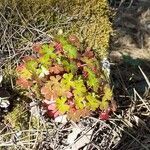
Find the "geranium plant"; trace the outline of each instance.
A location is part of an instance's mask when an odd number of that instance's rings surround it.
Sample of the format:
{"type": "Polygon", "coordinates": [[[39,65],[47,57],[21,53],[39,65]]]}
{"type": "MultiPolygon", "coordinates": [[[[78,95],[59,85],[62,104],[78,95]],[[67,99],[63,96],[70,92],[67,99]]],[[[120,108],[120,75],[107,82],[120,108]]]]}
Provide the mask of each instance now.
{"type": "Polygon", "coordinates": [[[61,36],[54,39],[49,43],[45,44],[39,43],[35,43],[32,48],[35,53],[31,56],[27,56],[23,58],[21,63],[16,67],[17,77],[16,83],[20,88],[24,89],[29,97],[33,97],[40,100],[42,104],[42,107],[46,109],[49,116],[54,118],[60,115],[67,114],[68,118],[77,121],[82,117],[89,116],[91,112],[95,111],[99,113],[101,119],[107,119],[110,108],[109,104],[112,98],[112,92],[106,80],[97,58],[92,49],[87,47],[84,50],[81,46],[79,41],[77,37],[71,34],[68,38],[61,36]]]}

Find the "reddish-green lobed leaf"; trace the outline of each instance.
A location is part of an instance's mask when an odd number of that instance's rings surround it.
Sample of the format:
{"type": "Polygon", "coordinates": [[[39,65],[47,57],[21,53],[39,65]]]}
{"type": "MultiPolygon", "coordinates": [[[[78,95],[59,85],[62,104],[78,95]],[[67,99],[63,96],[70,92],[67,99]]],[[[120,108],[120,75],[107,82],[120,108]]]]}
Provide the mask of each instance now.
{"type": "Polygon", "coordinates": [[[68,113],[68,119],[72,119],[70,120],[77,122],[79,121],[82,116],[83,118],[90,115],[90,110],[86,108],[81,109],[77,109],[73,107],[73,108],[70,109],[68,113]]]}
{"type": "Polygon", "coordinates": [[[58,110],[55,103],[52,103],[47,106],[48,112],[47,113],[49,117],[51,117],[55,118],[59,116],[60,115],[62,114],[58,111],[58,110]]]}
{"type": "Polygon", "coordinates": [[[41,56],[38,58],[38,61],[39,63],[47,68],[52,65],[50,64],[52,63],[49,55],[46,54],[41,56]]]}
{"type": "Polygon", "coordinates": [[[59,74],[64,71],[64,68],[60,65],[55,64],[54,66],[50,67],[49,71],[51,72],[49,73],[53,73],[57,75],[58,74],[59,74]]]}
{"type": "Polygon", "coordinates": [[[38,52],[41,50],[42,46],[43,45],[39,42],[37,42],[33,44],[32,47],[33,51],[38,52]]]}
{"type": "Polygon", "coordinates": [[[32,82],[27,80],[28,79],[23,78],[19,78],[16,80],[16,84],[24,89],[28,89],[29,88],[32,86],[32,82]]]}
{"type": "Polygon", "coordinates": [[[68,118],[78,122],[80,118],[89,115],[91,111],[96,111],[101,112],[99,118],[103,120],[108,120],[109,116],[108,108],[110,107],[110,102],[112,99],[112,92],[105,78],[105,75],[99,67],[99,62],[96,57],[92,49],[88,47],[89,48],[79,50],[80,46],[81,46],[78,38],[74,35],[70,35],[68,39],[64,37],[58,36],[56,41],[51,42],[51,44],[47,44],[35,43],[32,48],[34,52],[35,50],[34,56],[27,56],[21,61],[24,62],[16,68],[17,76],[16,84],[30,93],[29,95],[36,96],[34,97],[38,99],[42,99],[44,103],[44,107],[47,111],[47,115],[54,118],[60,115],[67,114],[68,118]]]}
{"type": "Polygon", "coordinates": [[[57,57],[54,51],[54,49],[53,45],[52,45],[44,44],[46,45],[42,45],[42,49],[40,49],[39,53],[43,55],[45,55],[45,54],[49,56],[51,58],[55,59],[57,57]]]}
{"type": "Polygon", "coordinates": [[[25,68],[25,66],[22,62],[22,64],[18,65],[16,68],[17,73],[21,73],[24,68],[25,68]]]}
{"type": "Polygon", "coordinates": [[[70,35],[68,39],[70,43],[77,47],[78,49],[80,46],[80,42],[76,35],[70,35]]]}
{"type": "Polygon", "coordinates": [[[46,85],[41,88],[41,93],[44,97],[44,98],[49,100],[54,99],[58,98],[57,97],[57,92],[52,89],[52,84],[49,82],[48,82],[45,84],[46,85]]]}
{"type": "Polygon", "coordinates": [[[64,53],[62,44],[60,42],[56,42],[54,46],[55,50],[57,54],[61,54],[62,53],[63,54],[64,53]]]}
{"type": "Polygon", "coordinates": [[[18,77],[24,79],[22,78],[27,79],[31,79],[32,77],[32,73],[26,68],[25,64],[23,64],[19,65],[16,69],[16,70],[18,77]]]}
{"type": "Polygon", "coordinates": [[[92,50],[91,49],[87,49],[84,53],[83,56],[84,56],[90,59],[94,57],[94,54],[92,50]]]}
{"type": "Polygon", "coordinates": [[[36,59],[32,59],[30,60],[29,60],[25,63],[26,69],[33,73],[33,75],[36,71],[38,65],[38,61],[37,63],[36,59]]]}

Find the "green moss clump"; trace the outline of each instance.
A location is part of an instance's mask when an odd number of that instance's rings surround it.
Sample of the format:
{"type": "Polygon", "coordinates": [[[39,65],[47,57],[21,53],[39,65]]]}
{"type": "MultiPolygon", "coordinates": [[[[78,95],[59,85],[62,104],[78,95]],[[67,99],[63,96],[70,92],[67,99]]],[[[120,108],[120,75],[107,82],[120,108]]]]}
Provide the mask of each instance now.
{"type": "Polygon", "coordinates": [[[72,15],[76,15],[79,14],[76,22],[74,22],[74,27],[73,29],[78,33],[79,37],[83,37],[82,38],[89,46],[95,48],[98,53],[100,57],[101,58],[102,58],[106,57],[108,53],[109,39],[110,34],[112,30],[111,28],[111,24],[109,21],[109,14],[110,14],[108,5],[106,0],[98,0],[89,1],[87,0],[85,3],[85,1],[80,4],[79,12],[76,11],[79,9],[75,8],[74,9],[74,14],[72,15]]]}
{"type": "Polygon", "coordinates": [[[26,108],[25,110],[25,106],[21,104],[17,104],[13,109],[13,110],[6,115],[4,119],[5,121],[11,125],[11,127],[19,131],[20,130],[27,129],[28,127],[29,118],[26,108]]]}
{"type": "Polygon", "coordinates": [[[9,6],[10,9],[6,11],[6,7],[1,7],[0,9],[5,8],[4,13],[11,13],[11,15],[3,15],[8,19],[9,16],[11,17],[11,23],[17,23],[21,25],[26,26],[30,24],[35,25],[45,24],[48,31],[52,34],[56,33],[59,29],[63,29],[64,32],[69,34],[72,33],[78,35],[81,41],[91,47],[95,48],[101,58],[106,57],[108,53],[109,41],[109,37],[112,30],[111,28],[111,24],[109,20],[110,13],[107,1],[108,0],[61,0],[63,1],[56,0],[2,0],[0,6],[9,6]]]}

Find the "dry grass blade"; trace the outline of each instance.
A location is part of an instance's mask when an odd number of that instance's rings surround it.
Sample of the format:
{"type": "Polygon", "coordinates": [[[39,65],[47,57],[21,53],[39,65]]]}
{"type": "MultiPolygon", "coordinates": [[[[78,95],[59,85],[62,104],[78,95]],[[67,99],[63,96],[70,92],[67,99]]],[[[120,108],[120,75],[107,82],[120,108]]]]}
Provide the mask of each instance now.
{"type": "Polygon", "coordinates": [[[135,121],[138,126],[142,126],[140,125],[144,126],[145,129],[150,132],[150,130],[147,126],[145,122],[137,116],[134,115],[133,117],[135,121]]]}
{"type": "Polygon", "coordinates": [[[146,104],[142,97],[138,94],[138,93],[134,88],[134,92],[142,102],[145,106],[150,113],[150,106],[146,104]]]}
{"type": "MultiPolygon", "coordinates": [[[[118,126],[119,129],[131,137],[133,138],[131,139],[133,139],[142,146],[145,150],[149,150],[149,148],[145,145],[142,143],[135,137],[129,132],[125,130],[120,126],[118,126]]],[[[109,121],[113,124],[115,124],[115,122],[111,121],[109,121]]]]}
{"type": "Polygon", "coordinates": [[[139,65],[139,68],[141,72],[147,83],[150,90],[150,82],[148,78],[143,71],[139,65]]]}

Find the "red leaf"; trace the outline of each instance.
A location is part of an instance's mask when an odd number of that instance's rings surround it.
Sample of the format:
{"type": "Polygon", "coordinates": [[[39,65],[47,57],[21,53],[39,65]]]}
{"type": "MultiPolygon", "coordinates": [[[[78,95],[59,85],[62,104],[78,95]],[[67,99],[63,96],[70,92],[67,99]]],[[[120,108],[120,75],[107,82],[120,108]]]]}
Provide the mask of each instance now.
{"type": "Polygon", "coordinates": [[[48,106],[48,110],[52,110],[50,111],[55,110],[56,110],[56,105],[57,104],[53,103],[49,105],[48,106]]]}
{"type": "Polygon", "coordinates": [[[75,105],[73,101],[74,100],[68,100],[68,104],[70,107],[70,108],[74,109],[72,108],[76,109],[75,106],[75,105]]]}
{"type": "Polygon", "coordinates": [[[59,65],[54,65],[56,66],[50,67],[50,71],[49,69],[50,73],[59,74],[59,73],[64,71],[64,68],[59,65]]]}
{"type": "Polygon", "coordinates": [[[97,73],[97,67],[93,67],[92,70],[95,72],[93,73],[97,73]]]}
{"type": "Polygon", "coordinates": [[[83,54],[85,56],[89,58],[93,58],[94,56],[94,54],[92,50],[90,49],[92,48],[87,48],[83,54]]]}
{"type": "Polygon", "coordinates": [[[85,117],[89,115],[90,114],[90,110],[85,108],[83,109],[77,109],[73,107],[73,108],[70,109],[68,113],[68,118],[76,122],[80,120],[81,117],[85,117]]]}
{"type": "Polygon", "coordinates": [[[58,96],[56,95],[55,91],[52,90],[50,86],[46,85],[47,86],[43,86],[41,89],[41,94],[44,95],[45,99],[49,100],[54,99],[58,96]]]}
{"type": "Polygon", "coordinates": [[[86,78],[88,77],[88,72],[83,70],[82,73],[85,79],[86,78]]]}
{"type": "Polygon", "coordinates": [[[28,81],[29,80],[22,78],[20,78],[16,80],[16,84],[20,86],[21,86],[21,87],[26,89],[31,87],[32,86],[32,82],[28,81]]]}
{"type": "Polygon", "coordinates": [[[42,46],[40,42],[36,42],[38,43],[34,43],[32,46],[33,51],[38,52],[40,51],[42,46]]]}
{"type": "Polygon", "coordinates": [[[55,103],[51,103],[49,104],[50,101],[44,100],[44,101],[43,105],[42,105],[45,110],[47,110],[47,112],[46,112],[49,117],[55,118],[60,115],[62,114],[57,110],[56,105],[55,103]]]}
{"type": "Polygon", "coordinates": [[[66,94],[67,98],[71,98],[73,95],[71,92],[67,91],[66,94]]]}
{"type": "Polygon", "coordinates": [[[34,60],[37,59],[33,56],[24,56],[23,58],[23,62],[27,62],[31,60],[34,60]]]}
{"type": "Polygon", "coordinates": [[[47,111],[48,116],[54,118],[55,118],[61,114],[57,111],[47,111]]]}
{"type": "Polygon", "coordinates": [[[56,51],[56,53],[63,53],[63,47],[61,43],[57,42],[56,42],[54,46],[54,47],[56,51]]]}
{"type": "Polygon", "coordinates": [[[70,43],[77,47],[78,49],[80,46],[80,42],[78,38],[74,35],[70,35],[69,38],[70,43]]]}
{"type": "Polygon", "coordinates": [[[25,65],[23,64],[19,64],[21,65],[17,66],[16,71],[19,73],[23,70],[25,69],[25,65]]]}
{"type": "Polygon", "coordinates": [[[55,118],[60,115],[62,114],[57,110],[56,105],[57,104],[53,103],[49,105],[48,104],[47,110],[48,108],[48,112],[47,112],[49,116],[55,118]]]}
{"type": "Polygon", "coordinates": [[[101,112],[99,116],[99,119],[104,120],[108,120],[109,119],[109,115],[107,111],[103,112],[101,112]]]}

